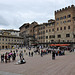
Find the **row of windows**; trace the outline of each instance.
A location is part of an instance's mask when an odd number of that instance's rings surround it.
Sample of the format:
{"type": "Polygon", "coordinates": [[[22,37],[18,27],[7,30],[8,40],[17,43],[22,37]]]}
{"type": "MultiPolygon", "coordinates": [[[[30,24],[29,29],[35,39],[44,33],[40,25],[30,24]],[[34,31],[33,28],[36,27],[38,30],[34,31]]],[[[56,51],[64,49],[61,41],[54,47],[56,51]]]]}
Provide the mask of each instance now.
{"type": "MultiPolygon", "coordinates": [[[[55,35],[50,35],[49,38],[55,38],[55,35]]],[[[40,39],[45,39],[45,36],[41,36],[41,37],[38,38],[40,39]]],[[[46,36],[46,39],[48,39],[48,36],[46,36]]]]}
{"type": "MultiPolygon", "coordinates": [[[[50,35],[49,38],[55,38],[55,35],[50,35]]],[[[60,33],[59,35],[57,35],[58,38],[62,38],[61,37],[60,33]]],[[[70,37],[70,34],[66,34],[66,37],[70,37]]],[[[46,39],[48,39],[48,36],[46,36],[46,39]]]]}
{"type": "MultiPolygon", "coordinates": [[[[39,31],[39,36],[41,34],[45,34],[45,31],[41,31],[40,33],[39,31]]],[[[51,28],[50,30],[49,28],[49,32],[51,32],[51,28]]],[[[48,33],[48,30],[46,30],[46,33],[48,33]]],[[[54,27],[52,30],[53,31],[54,31],[54,27]]]]}
{"type": "MultiPolygon", "coordinates": [[[[62,38],[61,37],[60,33],[59,35],[57,35],[58,38],[62,38]]],[[[70,34],[66,34],[66,37],[70,37],[70,34]]]]}
{"type": "MultiPolygon", "coordinates": [[[[46,36],[46,39],[51,38],[55,38],[55,35],[51,35],[49,36],[50,37],[46,36]]],[[[45,36],[41,36],[41,37],[38,38],[40,39],[45,39],[45,36]]],[[[61,34],[60,34],[56,36],[58,37],[56,38],[61,38],[61,34]]],[[[66,34],[66,38],[71,36],[70,35],[70,34],[66,34]]],[[[75,36],[74,37],[75,39],[75,36]]]]}
{"type": "Polygon", "coordinates": [[[40,39],[45,39],[45,36],[41,36],[41,37],[38,38],[40,39]]]}
{"type": "MultiPolygon", "coordinates": [[[[55,35],[50,35],[49,38],[55,38],[55,35]]],[[[46,36],[46,39],[48,39],[48,36],[46,36]]]]}
{"type": "MultiPolygon", "coordinates": [[[[64,30],[66,30],[66,26],[64,26],[64,30]]],[[[68,26],[68,29],[70,29],[70,26],[68,26]]],[[[60,27],[60,30],[62,30],[62,27],[60,27]]],[[[57,28],[57,31],[59,31],[59,28],[57,28]]]]}
{"type": "Polygon", "coordinates": [[[71,16],[71,14],[69,14],[69,15],[58,18],[56,18],[56,21],[68,18],[72,17],[71,16]]]}
{"type": "MultiPolygon", "coordinates": [[[[72,42],[72,40],[57,40],[57,42],[72,42]]],[[[47,42],[50,42],[55,40],[50,40],[50,41],[46,39],[46,41],[47,42]]],[[[41,40],[41,44],[43,42],[46,42],[44,40],[41,40]]]]}
{"type": "MultiPolygon", "coordinates": [[[[51,28],[50,30],[49,28],[49,32],[51,32],[51,28]]],[[[46,30],[46,34],[48,31],[48,30],[46,30]]],[[[54,31],[54,27],[52,30],[53,31],[54,31]]]]}
{"type": "MultiPolygon", "coordinates": [[[[49,30],[49,32],[54,31],[54,27],[51,31],[51,29],[47,30],[46,31],[47,34],[49,30]]],[[[45,31],[41,31],[40,33],[39,31],[39,36],[41,34],[45,34],[45,31]]],[[[66,30],[66,26],[64,26],[64,30],[66,30]]],[[[61,28],[60,26],[60,30],[63,30],[62,26],[61,28]]],[[[70,29],[70,26],[68,26],[68,29],[70,29]]],[[[57,31],[59,31],[59,28],[57,28],[57,31]]]]}
{"type": "MultiPolygon", "coordinates": [[[[0,44],[10,44],[8,43],[2,42],[4,43],[0,42],[0,44]]],[[[22,43],[21,41],[20,43],[22,43]]]]}
{"type": "Polygon", "coordinates": [[[40,27],[39,30],[45,29],[45,27],[40,27]]]}
{"type": "Polygon", "coordinates": [[[61,41],[66,42],[72,42],[72,40],[61,40],[63,41],[59,40],[57,41],[59,42],[63,42],[61,41]]]}
{"type": "Polygon", "coordinates": [[[7,43],[1,43],[0,41],[0,44],[9,44],[7,43]]]}
{"type": "Polygon", "coordinates": [[[50,24],[46,25],[46,28],[48,26],[55,25],[55,23],[50,24]]]}
{"type": "Polygon", "coordinates": [[[45,34],[45,31],[41,31],[40,33],[39,31],[39,36],[41,34],[45,34]]]}
{"type": "MultiPolygon", "coordinates": [[[[51,38],[55,38],[55,35],[49,35],[51,36],[46,36],[46,39],[51,38]]],[[[37,39],[45,39],[45,36],[42,36],[37,39]]],[[[58,37],[56,38],[61,38],[61,34],[60,34],[56,36],[58,37]]],[[[66,38],[70,37],[70,34],[66,34],[66,38]]],[[[75,34],[73,37],[75,38],[75,34]]],[[[67,42],[69,42],[68,40],[67,42]]],[[[64,42],[64,41],[63,40],[63,42],[64,42]]]]}
{"type": "MultiPolygon", "coordinates": [[[[40,27],[39,30],[45,29],[45,27],[40,27]]],[[[45,25],[48,26],[55,25],[54,22],[53,24],[45,25]]]]}
{"type": "Polygon", "coordinates": [[[12,40],[8,39],[10,40],[4,39],[0,39],[1,42],[1,40],[4,41],[10,41],[21,42],[23,40],[12,40]]]}
{"type": "MultiPolygon", "coordinates": [[[[72,21],[70,20],[66,21],[64,21],[62,22],[61,20],[60,24],[70,22],[72,21]]],[[[57,26],[59,24],[57,21],[57,26]]]]}

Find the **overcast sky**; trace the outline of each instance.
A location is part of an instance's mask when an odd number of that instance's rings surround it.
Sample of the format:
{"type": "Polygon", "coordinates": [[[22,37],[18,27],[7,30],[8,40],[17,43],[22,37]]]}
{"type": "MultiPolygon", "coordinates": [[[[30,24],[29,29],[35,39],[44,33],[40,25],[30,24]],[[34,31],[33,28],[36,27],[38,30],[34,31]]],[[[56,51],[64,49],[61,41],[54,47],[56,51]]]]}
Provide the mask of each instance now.
{"type": "Polygon", "coordinates": [[[34,21],[38,22],[39,23],[47,22],[49,19],[54,19],[55,15],[54,17],[54,11],[57,10],[61,9],[62,8],[66,7],[70,5],[70,7],[73,3],[75,6],[75,0],[0,0],[0,29],[19,29],[19,27],[25,23],[29,23],[28,22],[30,23],[34,21]]]}

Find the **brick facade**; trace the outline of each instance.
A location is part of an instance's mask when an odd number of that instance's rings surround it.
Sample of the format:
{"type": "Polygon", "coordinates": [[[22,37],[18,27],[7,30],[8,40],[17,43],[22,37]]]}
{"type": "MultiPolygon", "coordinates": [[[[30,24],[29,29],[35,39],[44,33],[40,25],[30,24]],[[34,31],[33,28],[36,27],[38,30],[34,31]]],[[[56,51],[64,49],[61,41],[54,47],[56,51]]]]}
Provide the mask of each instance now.
{"type": "Polygon", "coordinates": [[[75,6],[73,5],[70,6],[66,7],[59,10],[55,11],[55,20],[52,19],[48,20],[48,23],[39,24],[35,22],[36,23],[33,23],[29,24],[29,29],[25,29],[25,25],[22,25],[20,28],[20,33],[22,34],[24,32],[31,32],[26,34],[28,34],[33,36],[34,35],[36,40],[38,41],[35,41],[41,43],[56,42],[75,42],[75,6]]]}

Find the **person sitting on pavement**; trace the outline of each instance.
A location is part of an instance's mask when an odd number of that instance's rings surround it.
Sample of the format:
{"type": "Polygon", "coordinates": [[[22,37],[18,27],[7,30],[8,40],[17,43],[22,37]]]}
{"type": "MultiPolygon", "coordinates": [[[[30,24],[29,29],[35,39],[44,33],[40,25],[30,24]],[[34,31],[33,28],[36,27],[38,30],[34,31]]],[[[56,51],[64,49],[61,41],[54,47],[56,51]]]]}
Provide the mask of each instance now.
{"type": "Polygon", "coordinates": [[[24,58],[23,58],[19,60],[16,64],[25,64],[26,62],[24,58]]]}

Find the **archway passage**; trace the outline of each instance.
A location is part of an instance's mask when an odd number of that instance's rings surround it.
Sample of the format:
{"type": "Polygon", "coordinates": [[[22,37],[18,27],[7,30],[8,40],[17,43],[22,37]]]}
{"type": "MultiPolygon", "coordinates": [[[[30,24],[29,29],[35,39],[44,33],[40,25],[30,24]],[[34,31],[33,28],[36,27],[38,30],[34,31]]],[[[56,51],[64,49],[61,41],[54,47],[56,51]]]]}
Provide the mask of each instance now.
{"type": "Polygon", "coordinates": [[[2,49],[4,49],[4,46],[2,46],[2,49]]]}

